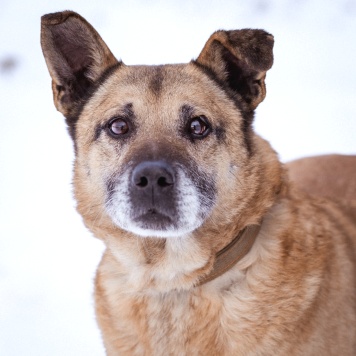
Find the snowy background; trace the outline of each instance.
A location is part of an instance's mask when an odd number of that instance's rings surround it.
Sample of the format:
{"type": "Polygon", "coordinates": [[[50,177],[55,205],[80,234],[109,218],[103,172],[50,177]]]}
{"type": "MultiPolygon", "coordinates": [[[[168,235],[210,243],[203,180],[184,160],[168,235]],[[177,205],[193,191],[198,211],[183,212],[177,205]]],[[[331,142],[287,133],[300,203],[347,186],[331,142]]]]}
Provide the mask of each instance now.
{"type": "Polygon", "coordinates": [[[283,161],[303,156],[333,152],[342,153],[356,153],[356,2],[351,0],[273,0],[234,0],[110,1],[40,1],[0,0],[0,355],[53,356],[101,356],[104,352],[94,316],[92,294],[93,277],[103,249],[102,244],[87,232],[74,208],[75,204],[71,195],[72,144],[67,134],[63,119],[53,106],[49,75],[40,48],[40,16],[45,13],[69,9],[79,12],[98,30],[115,55],[127,64],[157,64],[171,62],[185,62],[197,57],[209,35],[217,29],[264,28],[275,36],[275,63],[267,78],[267,97],[257,110],[255,125],[257,131],[271,142],[283,161]]]}

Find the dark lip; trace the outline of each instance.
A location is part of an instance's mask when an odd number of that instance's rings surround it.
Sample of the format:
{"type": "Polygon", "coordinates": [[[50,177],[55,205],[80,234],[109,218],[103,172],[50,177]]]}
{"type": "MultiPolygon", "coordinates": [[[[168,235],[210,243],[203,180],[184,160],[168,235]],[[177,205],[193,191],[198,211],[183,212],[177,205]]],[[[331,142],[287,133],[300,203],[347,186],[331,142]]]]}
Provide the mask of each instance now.
{"type": "Polygon", "coordinates": [[[160,230],[165,230],[173,225],[174,225],[172,218],[158,211],[154,208],[150,208],[152,209],[149,209],[145,212],[144,213],[134,217],[133,220],[134,221],[139,224],[141,228],[160,230]]]}

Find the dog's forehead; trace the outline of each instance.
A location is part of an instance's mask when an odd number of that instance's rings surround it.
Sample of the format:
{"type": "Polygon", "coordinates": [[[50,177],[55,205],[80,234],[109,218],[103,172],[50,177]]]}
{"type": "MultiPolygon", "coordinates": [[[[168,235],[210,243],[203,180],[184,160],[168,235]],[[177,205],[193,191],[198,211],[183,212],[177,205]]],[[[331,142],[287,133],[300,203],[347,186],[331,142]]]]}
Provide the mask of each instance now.
{"type": "Polygon", "coordinates": [[[185,105],[197,110],[197,114],[215,114],[220,116],[222,112],[231,111],[236,112],[236,107],[216,84],[192,63],[184,64],[161,65],[155,66],[129,66],[123,65],[114,72],[97,91],[91,99],[85,110],[91,114],[96,113],[95,117],[105,117],[118,114],[114,112],[130,104],[133,110],[142,120],[155,113],[171,115],[176,115],[185,105]]]}
{"type": "Polygon", "coordinates": [[[204,76],[199,80],[199,76],[193,65],[189,64],[168,64],[164,65],[155,65],[125,66],[117,71],[114,76],[116,80],[115,82],[121,86],[130,86],[135,88],[135,90],[140,89],[145,92],[146,95],[152,95],[158,98],[166,93],[171,95],[172,91],[189,86],[191,88],[198,85],[201,80],[204,76]]]}

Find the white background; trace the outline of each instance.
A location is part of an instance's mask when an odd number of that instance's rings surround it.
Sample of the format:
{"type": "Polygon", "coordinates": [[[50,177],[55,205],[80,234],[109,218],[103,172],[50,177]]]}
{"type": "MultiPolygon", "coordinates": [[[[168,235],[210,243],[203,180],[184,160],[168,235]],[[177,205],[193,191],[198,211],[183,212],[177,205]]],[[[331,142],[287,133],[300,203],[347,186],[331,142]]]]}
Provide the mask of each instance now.
{"type": "Polygon", "coordinates": [[[72,144],[66,131],[64,120],[53,106],[49,75],[40,48],[40,16],[46,13],[68,9],[77,11],[93,24],[116,56],[128,64],[153,64],[185,62],[197,57],[209,35],[217,29],[264,28],[275,36],[275,63],[267,78],[267,97],[257,110],[255,125],[257,131],[271,142],[283,161],[303,156],[327,153],[356,153],[356,99],[356,3],[352,0],[298,0],[273,1],[261,0],[209,1],[205,0],[139,1],[40,1],[0,0],[0,351],[0,355],[12,356],[25,355],[77,356],[105,355],[95,321],[92,296],[93,278],[103,247],[83,226],[71,195],[72,144]]]}

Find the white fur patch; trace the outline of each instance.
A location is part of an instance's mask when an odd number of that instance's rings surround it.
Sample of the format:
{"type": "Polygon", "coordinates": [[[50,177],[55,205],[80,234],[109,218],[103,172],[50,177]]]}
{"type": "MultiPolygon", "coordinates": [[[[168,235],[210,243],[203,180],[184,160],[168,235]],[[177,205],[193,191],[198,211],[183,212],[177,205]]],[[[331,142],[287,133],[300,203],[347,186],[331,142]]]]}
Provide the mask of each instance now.
{"type": "Polygon", "coordinates": [[[176,208],[177,212],[176,221],[170,226],[163,230],[145,229],[132,219],[133,207],[129,195],[129,172],[124,173],[117,181],[112,195],[110,199],[106,204],[106,208],[107,212],[117,226],[127,231],[143,237],[159,237],[163,238],[180,237],[188,234],[200,226],[203,222],[203,217],[207,215],[206,208],[201,204],[202,198],[199,193],[192,180],[188,178],[182,169],[177,168],[176,191],[176,208]]]}

